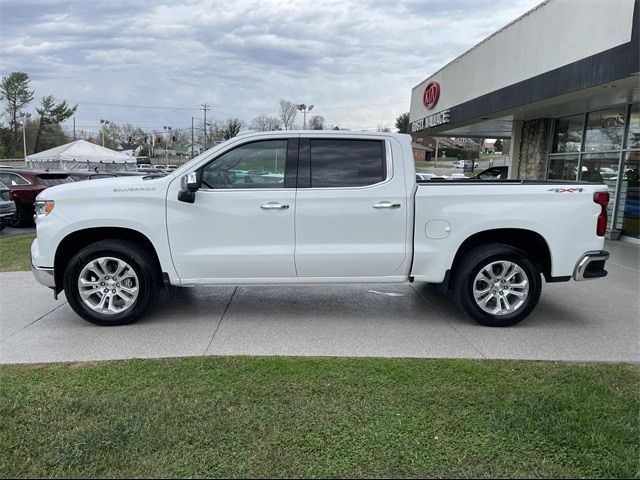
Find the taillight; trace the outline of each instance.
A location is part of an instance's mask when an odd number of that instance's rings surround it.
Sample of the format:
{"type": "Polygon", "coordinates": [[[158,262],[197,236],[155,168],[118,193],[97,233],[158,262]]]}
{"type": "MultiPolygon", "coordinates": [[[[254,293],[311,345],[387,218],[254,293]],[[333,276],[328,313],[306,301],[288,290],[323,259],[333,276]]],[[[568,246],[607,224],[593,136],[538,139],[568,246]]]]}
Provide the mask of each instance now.
{"type": "Polygon", "coordinates": [[[593,198],[595,203],[599,204],[601,207],[601,211],[598,217],[597,222],[597,228],[596,230],[597,236],[604,236],[606,232],[608,217],[607,212],[607,208],[609,200],[609,192],[595,192],[593,198]]]}

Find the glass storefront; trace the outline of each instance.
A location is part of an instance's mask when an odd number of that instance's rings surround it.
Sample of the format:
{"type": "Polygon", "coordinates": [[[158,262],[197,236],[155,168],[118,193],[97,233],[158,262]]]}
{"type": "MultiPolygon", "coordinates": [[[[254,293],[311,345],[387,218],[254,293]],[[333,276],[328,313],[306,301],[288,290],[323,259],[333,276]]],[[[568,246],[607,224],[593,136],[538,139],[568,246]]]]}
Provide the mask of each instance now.
{"type": "Polygon", "coordinates": [[[640,208],[640,104],[633,104],[567,117],[559,118],[554,121],[553,136],[547,166],[547,178],[553,180],[576,180],[607,184],[611,200],[609,207],[610,229],[620,230],[622,235],[640,239],[639,225],[640,208]]]}

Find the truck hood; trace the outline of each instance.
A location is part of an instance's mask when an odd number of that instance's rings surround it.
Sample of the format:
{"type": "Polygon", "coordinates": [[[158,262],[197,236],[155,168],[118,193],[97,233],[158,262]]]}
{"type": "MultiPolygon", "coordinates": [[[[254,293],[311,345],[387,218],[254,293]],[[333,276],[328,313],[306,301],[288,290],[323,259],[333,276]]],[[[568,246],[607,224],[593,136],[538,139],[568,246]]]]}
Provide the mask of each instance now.
{"type": "Polygon", "coordinates": [[[110,197],[121,197],[129,193],[138,195],[147,193],[154,194],[164,191],[174,177],[170,175],[164,177],[152,178],[140,176],[129,176],[89,180],[64,184],[47,188],[37,196],[37,200],[79,199],[95,197],[107,198],[110,197]]]}

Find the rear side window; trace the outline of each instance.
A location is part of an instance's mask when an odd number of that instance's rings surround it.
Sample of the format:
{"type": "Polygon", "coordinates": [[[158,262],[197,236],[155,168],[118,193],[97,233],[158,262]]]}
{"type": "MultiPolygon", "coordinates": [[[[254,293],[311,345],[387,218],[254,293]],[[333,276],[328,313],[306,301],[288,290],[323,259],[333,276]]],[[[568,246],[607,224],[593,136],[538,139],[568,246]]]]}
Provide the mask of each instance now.
{"type": "Polygon", "coordinates": [[[310,139],[311,188],[342,187],[355,187],[371,185],[384,181],[386,177],[386,166],[383,141],[371,140],[310,139]]]}
{"type": "Polygon", "coordinates": [[[40,183],[47,186],[53,186],[66,183],[70,183],[74,180],[66,174],[39,174],[38,177],[40,183]]]}
{"type": "Polygon", "coordinates": [[[25,179],[21,176],[13,173],[5,172],[0,172],[0,181],[8,186],[23,185],[30,185],[30,182],[25,179]]]}

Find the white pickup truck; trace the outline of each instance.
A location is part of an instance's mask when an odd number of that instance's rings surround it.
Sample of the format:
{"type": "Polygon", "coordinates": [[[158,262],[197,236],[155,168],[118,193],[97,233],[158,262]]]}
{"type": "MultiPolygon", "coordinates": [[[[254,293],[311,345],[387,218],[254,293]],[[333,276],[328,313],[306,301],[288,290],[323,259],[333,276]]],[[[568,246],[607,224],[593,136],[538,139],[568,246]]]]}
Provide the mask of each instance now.
{"type": "Polygon", "coordinates": [[[232,285],[430,282],[452,290],[463,309],[481,325],[509,326],[525,318],[537,306],[543,277],[552,282],[604,277],[608,253],[603,250],[608,198],[606,186],[596,184],[528,181],[434,180],[417,183],[410,136],[388,133],[286,131],[241,135],[207,151],[165,177],[122,177],[61,185],[47,189],[38,196],[36,212],[37,236],[31,247],[32,271],[39,282],[59,292],[64,290],[70,306],[87,321],[102,325],[121,325],[136,320],[165,286],[232,285]]]}

